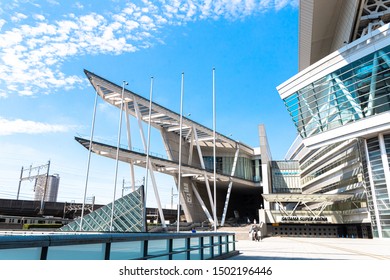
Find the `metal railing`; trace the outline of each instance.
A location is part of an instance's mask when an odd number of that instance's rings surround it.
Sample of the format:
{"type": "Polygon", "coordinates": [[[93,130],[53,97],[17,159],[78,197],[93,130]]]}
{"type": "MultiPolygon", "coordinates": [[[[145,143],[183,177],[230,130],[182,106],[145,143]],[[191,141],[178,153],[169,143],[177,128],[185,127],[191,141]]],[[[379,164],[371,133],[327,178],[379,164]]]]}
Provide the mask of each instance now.
{"type": "Polygon", "coordinates": [[[235,248],[235,233],[211,232],[201,232],[199,233],[92,233],[52,234],[42,233],[41,235],[28,233],[24,235],[8,235],[0,236],[0,260],[150,260],[196,260],[223,259],[239,253],[235,248]]]}

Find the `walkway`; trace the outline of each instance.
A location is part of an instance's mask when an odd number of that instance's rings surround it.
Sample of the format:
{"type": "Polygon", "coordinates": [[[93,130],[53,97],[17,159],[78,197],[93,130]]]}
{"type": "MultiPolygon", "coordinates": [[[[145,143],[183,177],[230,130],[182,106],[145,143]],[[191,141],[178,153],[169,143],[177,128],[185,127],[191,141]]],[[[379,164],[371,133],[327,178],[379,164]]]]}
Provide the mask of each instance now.
{"type": "Polygon", "coordinates": [[[301,238],[279,237],[268,237],[259,242],[244,240],[237,240],[236,247],[240,254],[228,259],[230,260],[390,260],[390,239],[381,239],[323,238],[301,238]]]}

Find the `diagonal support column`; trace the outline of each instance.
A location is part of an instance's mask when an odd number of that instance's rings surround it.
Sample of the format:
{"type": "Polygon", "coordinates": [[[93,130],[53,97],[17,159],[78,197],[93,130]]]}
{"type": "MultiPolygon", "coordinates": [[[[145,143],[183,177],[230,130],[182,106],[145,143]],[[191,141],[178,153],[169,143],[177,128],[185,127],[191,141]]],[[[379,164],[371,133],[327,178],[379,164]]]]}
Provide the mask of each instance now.
{"type": "Polygon", "coordinates": [[[374,55],[372,68],[371,79],[369,95],[368,100],[366,117],[367,116],[373,115],[374,111],[374,102],[376,94],[377,70],[378,72],[378,56],[376,52],[374,55]]]}
{"type": "MultiPolygon", "coordinates": [[[[224,226],[227,211],[230,197],[231,192],[233,184],[233,182],[230,178],[230,181],[227,192],[225,201],[223,213],[221,222],[221,226],[224,226]]],[[[232,167],[231,175],[230,175],[231,177],[234,176],[237,164],[239,152],[239,146],[237,146],[232,167]]]]}
{"type": "MultiPolygon", "coordinates": [[[[166,228],[166,225],[164,216],[161,204],[159,195],[155,178],[153,170],[153,165],[150,160],[148,164],[148,162],[146,162],[146,168],[149,168],[151,178],[155,196],[161,221],[163,227],[166,228]]],[[[140,112],[137,100],[135,98],[134,101],[133,101],[137,119],[138,121],[139,129],[144,148],[146,150],[147,150],[147,146],[145,137],[142,124],[142,115],[140,112]]],[[[146,204],[145,207],[146,209],[146,204]]]]}
{"type": "MultiPolygon", "coordinates": [[[[128,108],[128,103],[125,104],[126,123],[127,131],[128,149],[131,150],[132,150],[131,136],[130,129],[130,122],[128,108]]],[[[135,180],[134,165],[133,160],[130,160],[130,171],[131,179],[132,191],[135,191],[135,180]]]]}
{"type": "Polygon", "coordinates": [[[193,127],[193,128],[195,139],[196,144],[199,157],[202,169],[204,170],[204,176],[207,190],[210,202],[211,210],[212,208],[214,213],[214,205],[210,187],[206,171],[205,170],[205,166],[202,154],[201,149],[199,145],[197,131],[195,127],[193,127]]]}

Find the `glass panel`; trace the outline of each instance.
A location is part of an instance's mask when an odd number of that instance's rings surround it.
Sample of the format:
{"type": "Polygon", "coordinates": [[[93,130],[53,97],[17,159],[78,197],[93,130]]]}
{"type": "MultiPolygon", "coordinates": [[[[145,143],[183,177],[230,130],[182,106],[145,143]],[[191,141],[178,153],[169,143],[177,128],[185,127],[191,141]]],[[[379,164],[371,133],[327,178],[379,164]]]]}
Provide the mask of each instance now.
{"type": "Polygon", "coordinates": [[[179,253],[177,254],[173,254],[172,256],[172,260],[186,260],[186,253],[179,253]]]}
{"type": "Polygon", "coordinates": [[[199,250],[193,250],[195,251],[191,251],[190,254],[190,259],[193,260],[201,260],[201,251],[199,250]]]}
{"type": "Polygon", "coordinates": [[[234,250],[234,243],[229,243],[228,248],[229,252],[235,251],[234,250]]]}
{"type": "Polygon", "coordinates": [[[208,259],[211,258],[211,249],[209,246],[208,248],[204,248],[204,259],[208,259]]]}
{"type": "Polygon", "coordinates": [[[181,251],[186,249],[186,239],[173,239],[173,251],[181,251]]]}
{"type": "Polygon", "coordinates": [[[0,250],[0,260],[40,260],[41,252],[41,247],[37,247],[39,248],[26,248],[8,249],[4,249],[0,250]]]}
{"type": "Polygon", "coordinates": [[[213,237],[203,237],[203,242],[204,246],[207,246],[211,244],[211,238],[213,237]]]}
{"type": "Polygon", "coordinates": [[[168,252],[168,241],[166,240],[150,240],[148,243],[148,255],[152,255],[167,254],[168,252]]]}
{"type": "Polygon", "coordinates": [[[141,241],[134,241],[132,242],[116,242],[111,244],[110,260],[118,260],[137,259],[143,257],[143,242],[141,241]]]}
{"type": "Polygon", "coordinates": [[[53,246],[48,248],[48,252],[47,259],[50,260],[104,260],[105,252],[105,243],[101,244],[95,244],[77,245],[57,246],[53,246]]]}
{"type": "Polygon", "coordinates": [[[199,248],[200,246],[200,238],[196,237],[198,238],[191,238],[190,241],[190,248],[199,248]]]}

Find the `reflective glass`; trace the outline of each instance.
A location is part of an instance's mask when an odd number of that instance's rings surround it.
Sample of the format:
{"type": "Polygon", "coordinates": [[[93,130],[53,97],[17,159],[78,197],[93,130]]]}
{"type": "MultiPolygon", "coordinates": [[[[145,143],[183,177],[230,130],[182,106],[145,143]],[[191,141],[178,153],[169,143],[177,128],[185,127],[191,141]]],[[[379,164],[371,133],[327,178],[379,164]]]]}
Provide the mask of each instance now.
{"type": "Polygon", "coordinates": [[[301,136],[305,138],[342,125],[390,110],[390,45],[380,50],[370,54],[341,68],[334,72],[323,77],[299,90],[290,96],[284,99],[285,104],[301,136]]]}
{"type": "Polygon", "coordinates": [[[134,241],[132,242],[117,242],[111,243],[110,260],[120,260],[133,259],[137,259],[143,257],[143,241],[134,241]]]}
{"type": "Polygon", "coordinates": [[[105,252],[105,244],[86,244],[84,245],[78,245],[56,246],[52,246],[48,248],[47,260],[104,260],[105,252]]]}
{"type": "Polygon", "coordinates": [[[0,256],[0,260],[39,260],[41,255],[41,247],[37,248],[23,248],[9,249],[5,249],[1,250],[0,256]]]}

